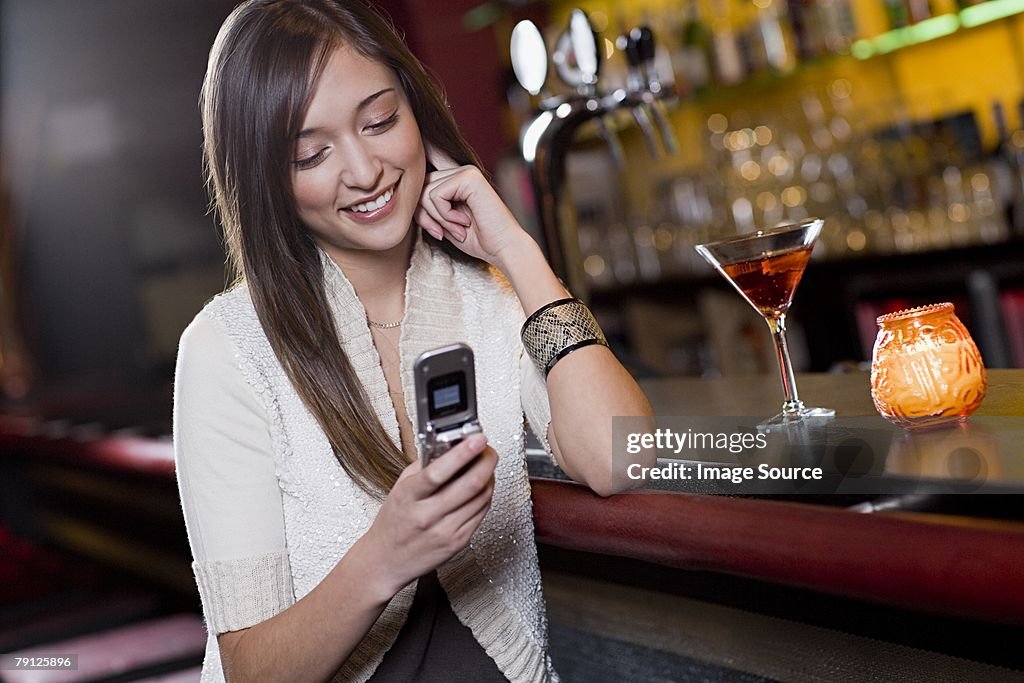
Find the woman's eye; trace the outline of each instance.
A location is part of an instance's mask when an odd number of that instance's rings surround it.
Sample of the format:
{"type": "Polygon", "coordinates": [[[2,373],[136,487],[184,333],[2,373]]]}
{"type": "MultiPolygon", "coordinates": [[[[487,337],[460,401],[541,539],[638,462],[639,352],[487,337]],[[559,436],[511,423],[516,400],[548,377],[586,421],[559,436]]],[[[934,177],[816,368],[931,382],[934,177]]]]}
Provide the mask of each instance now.
{"type": "Polygon", "coordinates": [[[368,129],[375,132],[380,132],[389,128],[398,120],[398,113],[397,111],[384,120],[371,124],[367,126],[368,129]]]}
{"type": "Polygon", "coordinates": [[[296,160],[292,163],[300,170],[311,168],[315,166],[322,161],[326,154],[327,150],[328,149],[324,148],[310,156],[296,160]]]}

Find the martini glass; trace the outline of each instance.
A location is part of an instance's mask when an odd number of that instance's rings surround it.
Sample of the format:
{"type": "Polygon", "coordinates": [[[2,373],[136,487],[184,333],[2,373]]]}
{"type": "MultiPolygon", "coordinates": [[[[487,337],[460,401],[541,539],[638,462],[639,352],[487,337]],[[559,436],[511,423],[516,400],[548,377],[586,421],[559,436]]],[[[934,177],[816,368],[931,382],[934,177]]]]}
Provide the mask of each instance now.
{"type": "Polygon", "coordinates": [[[819,219],[809,219],[805,222],[759,231],[751,234],[696,246],[697,251],[758,311],[768,324],[776,348],[785,400],[780,414],[760,424],[759,428],[763,431],[812,417],[832,417],[836,411],[825,408],[808,408],[800,401],[785,336],[786,316],[796,288],[805,270],[815,241],[824,223],[819,219]]]}

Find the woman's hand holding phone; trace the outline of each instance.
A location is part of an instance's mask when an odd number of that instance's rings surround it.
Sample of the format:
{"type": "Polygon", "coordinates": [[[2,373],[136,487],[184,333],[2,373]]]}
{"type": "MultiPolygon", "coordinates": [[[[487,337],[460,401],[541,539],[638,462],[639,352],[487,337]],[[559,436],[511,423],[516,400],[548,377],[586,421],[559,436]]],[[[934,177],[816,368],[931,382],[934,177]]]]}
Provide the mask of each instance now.
{"type": "Polygon", "coordinates": [[[371,547],[362,549],[378,557],[380,587],[388,599],[413,580],[433,570],[467,546],[473,534],[490,508],[497,456],[481,433],[467,438],[424,468],[418,461],[406,467],[383,503],[372,526],[359,542],[371,547]]]}

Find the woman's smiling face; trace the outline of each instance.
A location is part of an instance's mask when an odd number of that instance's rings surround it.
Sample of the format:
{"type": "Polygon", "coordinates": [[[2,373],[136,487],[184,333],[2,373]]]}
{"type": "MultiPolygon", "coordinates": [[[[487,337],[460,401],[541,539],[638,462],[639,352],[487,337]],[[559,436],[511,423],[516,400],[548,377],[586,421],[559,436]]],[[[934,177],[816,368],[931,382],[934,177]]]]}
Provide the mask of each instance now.
{"type": "Polygon", "coordinates": [[[426,168],[424,147],[418,126],[396,74],[389,67],[369,59],[343,45],[334,50],[324,68],[294,146],[291,177],[298,216],[324,250],[332,256],[351,250],[387,250],[398,246],[408,236],[423,187],[426,168]]]}

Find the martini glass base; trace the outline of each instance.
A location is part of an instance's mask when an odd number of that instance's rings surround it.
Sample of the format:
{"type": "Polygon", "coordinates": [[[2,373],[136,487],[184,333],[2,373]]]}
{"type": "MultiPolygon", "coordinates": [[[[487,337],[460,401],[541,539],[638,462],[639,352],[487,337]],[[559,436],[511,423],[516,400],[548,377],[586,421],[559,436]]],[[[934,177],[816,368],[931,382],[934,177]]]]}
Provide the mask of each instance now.
{"type": "Polygon", "coordinates": [[[835,410],[827,408],[810,408],[801,406],[799,409],[783,412],[758,424],[757,428],[760,433],[768,432],[788,426],[805,420],[814,419],[825,419],[835,417],[835,410]]]}

